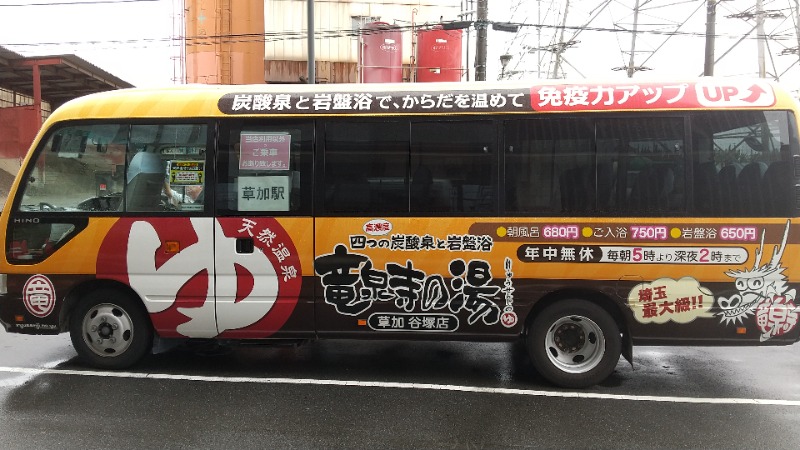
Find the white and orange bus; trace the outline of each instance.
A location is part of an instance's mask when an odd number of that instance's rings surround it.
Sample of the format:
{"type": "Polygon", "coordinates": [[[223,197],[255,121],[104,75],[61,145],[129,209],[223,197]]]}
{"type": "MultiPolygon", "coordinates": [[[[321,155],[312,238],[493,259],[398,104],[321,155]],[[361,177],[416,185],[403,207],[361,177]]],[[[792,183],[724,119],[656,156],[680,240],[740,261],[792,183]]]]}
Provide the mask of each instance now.
{"type": "Polygon", "coordinates": [[[155,339],[186,338],[258,340],[333,338],[525,341],[536,370],[556,385],[581,388],[602,381],[615,369],[621,354],[632,361],[632,345],[775,345],[795,343],[800,335],[797,306],[800,176],[797,103],[777,85],[764,80],[704,79],[676,82],[553,82],[463,84],[194,86],[113,91],[73,100],[56,110],[41,129],[12,188],[1,217],[0,319],[8,332],[38,334],[69,332],[79,356],[93,367],[127,368],[150,352],[155,339]]]}

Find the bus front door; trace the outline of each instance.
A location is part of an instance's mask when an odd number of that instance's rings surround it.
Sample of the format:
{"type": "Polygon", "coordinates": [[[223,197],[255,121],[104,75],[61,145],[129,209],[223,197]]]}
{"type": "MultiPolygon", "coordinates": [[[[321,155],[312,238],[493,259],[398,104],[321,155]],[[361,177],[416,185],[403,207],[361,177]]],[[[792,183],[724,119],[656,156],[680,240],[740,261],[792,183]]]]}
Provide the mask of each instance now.
{"type": "Polygon", "coordinates": [[[304,267],[311,271],[311,240],[303,237],[310,235],[313,224],[312,218],[281,218],[259,216],[217,217],[216,224],[215,254],[216,278],[216,313],[219,338],[259,339],[273,337],[300,338],[313,334],[313,288],[309,284],[308,295],[301,295],[304,267]]]}

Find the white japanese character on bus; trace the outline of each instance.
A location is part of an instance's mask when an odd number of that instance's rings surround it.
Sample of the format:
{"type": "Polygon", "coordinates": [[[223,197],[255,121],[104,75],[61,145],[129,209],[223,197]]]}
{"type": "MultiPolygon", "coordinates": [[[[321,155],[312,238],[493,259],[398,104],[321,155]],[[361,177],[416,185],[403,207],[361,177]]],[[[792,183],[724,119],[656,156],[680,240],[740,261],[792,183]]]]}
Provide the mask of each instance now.
{"type": "Polygon", "coordinates": [[[213,337],[227,330],[241,328],[254,324],[269,312],[277,298],[278,288],[277,276],[271,262],[262,252],[254,252],[248,255],[236,254],[235,249],[235,238],[225,237],[218,222],[214,222],[217,238],[210,234],[202,232],[201,219],[190,219],[197,236],[197,242],[184,248],[164,263],[157,267],[154,256],[163,244],[152,224],[144,221],[137,221],[131,226],[127,255],[128,276],[131,287],[138,292],[147,293],[144,304],[151,315],[169,309],[175,302],[179,292],[192,278],[201,273],[212,274],[221,267],[238,265],[252,276],[253,287],[244,299],[237,299],[237,277],[208,277],[207,292],[201,306],[178,308],[179,312],[190,319],[177,326],[177,332],[186,337],[213,337]],[[247,301],[248,298],[268,299],[266,301],[247,301]],[[207,254],[214,254],[217,260],[206,258],[207,254]]]}

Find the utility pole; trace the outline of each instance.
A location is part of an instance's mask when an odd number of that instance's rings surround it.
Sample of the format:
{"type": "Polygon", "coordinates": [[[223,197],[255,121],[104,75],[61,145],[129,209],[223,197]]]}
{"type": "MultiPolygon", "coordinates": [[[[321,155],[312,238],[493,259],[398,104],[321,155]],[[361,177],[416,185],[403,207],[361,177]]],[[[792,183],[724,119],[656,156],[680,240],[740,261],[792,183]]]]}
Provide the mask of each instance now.
{"type": "Polygon", "coordinates": [[[542,79],[542,57],[541,53],[542,43],[541,44],[542,36],[541,0],[537,0],[537,26],[537,44],[537,79],[542,79]]]}
{"type": "Polygon", "coordinates": [[[308,67],[307,80],[308,84],[316,84],[315,75],[315,42],[314,35],[315,37],[314,22],[314,0],[307,0],[307,20],[308,26],[307,45],[308,59],[307,63],[308,67]]]}
{"type": "Polygon", "coordinates": [[[633,25],[631,46],[631,50],[628,67],[627,68],[627,74],[628,78],[632,78],[636,70],[635,63],[635,48],[638,25],[639,4],[639,0],[636,0],[634,8],[633,25]]]}
{"type": "Polygon", "coordinates": [[[798,45],[798,56],[800,56],[800,0],[795,0],[795,16],[794,20],[795,24],[795,29],[796,37],[798,45]]]}
{"type": "MultiPolygon", "coordinates": [[[[758,75],[761,78],[766,78],[766,62],[767,38],[771,38],[764,32],[765,19],[780,19],[785,18],[784,14],[779,10],[773,10],[765,11],[763,8],[763,0],[756,0],[755,8],[755,12],[745,12],[727,16],[730,18],[737,18],[747,20],[755,19],[756,25],[734,45],[736,45],[754,30],[756,30],[758,75]]],[[[793,53],[795,49],[786,49],[780,54],[793,53]]],[[[778,74],[773,61],[773,68],[775,72],[773,75],[777,81],[778,74]]]]}
{"type": "Polygon", "coordinates": [[[563,72],[561,68],[562,53],[565,51],[564,35],[566,27],[567,16],[569,9],[569,0],[566,0],[564,7],[564,12],[560,29],[559,41],[556,45],[554,59],[553,70],[551,78],[555,79],[559,77],[559,71],[563,72]]]}
{"type": "Polygon", "coordinates": [[[704,76],[712,76],[714,72],[715,34],[716,10],[717,0],[707,0],[707,21],[706,26],[705,49],[704,76]]]}
{"type": "Polygon", "coordinates": [[[477,32],[476,45],[475,68],[475,81],[486,81],[487,40],[488,16],[488,0],[477,0],[477,19],[475,23],[475,27],[477,32]]]}
{"type": "Polygon", "coordinates": [[[765,38],[764,23],[763,0],[756,0],[756,14],[757,42],[758,44],[757,49],[759,78],[766,78],[765,59],[765,38]]]}
{"type": "MultiPolygon", "coordinates": [[[[462,21],[467,21],[472,22],[474,16],[476,12],[474,8],[474,0],[462,0],[462,4],[461,7],[462,11],[459,15],[459,19],[462,21]]],[[[471,46],[470,27],[466,27],[466,41],[467,45],[465,46],[466,56],[466,61],[470,61],[470,48],[471,46]]],[[[471,78],[471,74],[467,63],[466,76],[466,81],[469,82],[471,78]]]]}

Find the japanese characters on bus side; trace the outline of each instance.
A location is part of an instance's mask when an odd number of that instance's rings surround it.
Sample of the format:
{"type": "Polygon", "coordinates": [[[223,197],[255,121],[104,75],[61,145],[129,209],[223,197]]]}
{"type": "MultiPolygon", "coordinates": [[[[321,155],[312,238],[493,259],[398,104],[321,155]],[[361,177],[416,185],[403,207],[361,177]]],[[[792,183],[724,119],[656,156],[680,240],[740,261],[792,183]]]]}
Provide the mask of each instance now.
{"type": "Polygon", "coordinates": [[[678,279],[662,278],[637,284],[629,293],[627,300],[636,320],[642,323],[688,323],[700,318],[718,318],[723,325],[736,324],[754,316],[762,341],[790,332],[800,319],[800,309],[795,306],[796,291],[788,286],[781,259],[787,244],[790,222],[784,227],[782,244],[775,246],[771,260],[762,266],[764,239],[768,229],[774,233],[777,227],[759,229],[754,226],[688,226],[599,224],[583,225],[490,224],[473,224],[468,234],[450,234],[443,236],[392,233],[392,224],[383,220],[373,220],[364,225],[365,234],[351,234],[348,242],[335,245],[332,253],[316,257],[315,269],[323,285],[325,301],[340,314],[354,316],[369,314],[367,324],[377,331],[454,331],[465,324],[501,325],[511,328],[518,323],[513,304],[513,258],[503,255],[506,280],[495,280],[492,275],[492,253],[500,242],[516,242],[516,259],[522,263],[576,263],[719,266],[734,282],[733,294],[723,288],[719,296],[690,276],[678,279]],[[458,252],[439,273],[428,273],[415,267],[415,255],[435,251],[458,252]],[[729,269],[752,261],[745,247],[717,244],[756,243],[761,240],[751,269],[729,269]],[[376,267],[370,255],[373,250],[392,253],[393,257],[381,267],[376,267]],[[465,252],[484,253],[487,257],[477,258],[464,257],[465,252]],[[673,242],[681,245],[652,245],[673,242]]]}
{"type": "Polygon", "coordinates": [[[388,305],[399,312],[382,311],[371,314],[368,319],[368,326],[379,331],[427,331],[450,332],[459,329],[459,313],[466,311],[466,324],[473,325],[479,323],[487,325],[501,324],[509,328],[515,326],[517,322],[513,304],[513,281],[512,262],[509,257],[504,260],[505,280],[493,280],[491,264],[487,260],[454,258],[449,263],[447,269],[448,282],[442,274],[429,274],[414,267],[413,261],[408,258],[404,264],[389,262],[382,268],[377,268],[369,256],[349,251],[345,245],[337,244],[332,253],[316,257],[315,268],[323,286],[325,302],[333,306],[339,314],[357,316],[368,311],[377,305],[388,305]],[[494,300],[501,295],[504,300],[502,307],[494,300]]]}
{"type": "Polygon", "coordinates": [[[228,114],[248,114],[269,113],[273,114],[322,113],[378,113],[403,112],[401,113],[476,111],[492,112],[530,110],[530,91],[523,89],[499,89],[485,92],[457,91],[437,93],[415,92],[395,95],[384,93],[353,92],[320,93],[308,94],[252,92],[228,94],[219,99],[218,106],[221,112],[228,114]]]}
{"type": "Polygon", "coordinates": [[[218,107],[224,114],[290,114],[307,113],[326,114],[423,113],[543,111],[581,111],[694,108],[767,107],[776,104],[777,98],[771,85],[763,81],[723,80],[700,80],[702,81],[666,84],[655,82],[642,83],[572,84],[536,85],[526,88],[488,87],[480,90],[459,90],[436,92],[329,92],[307,93],[247,92],[225,94],[218,100],[218,107]]]}

